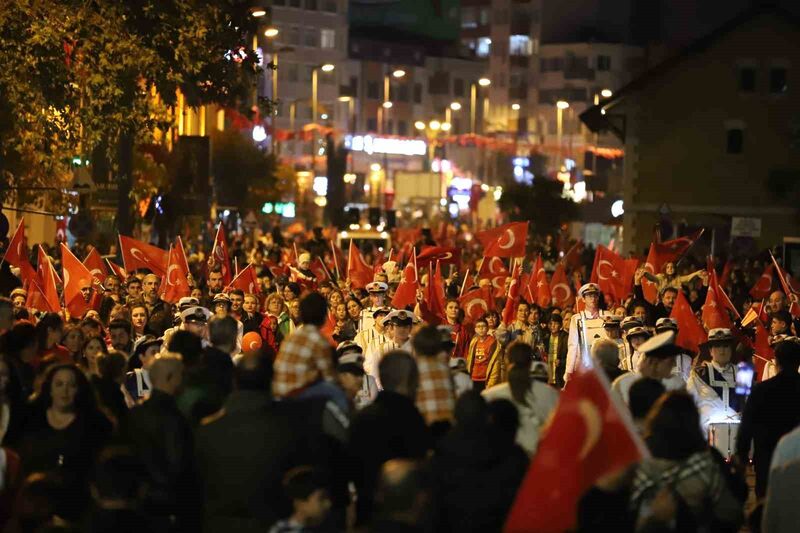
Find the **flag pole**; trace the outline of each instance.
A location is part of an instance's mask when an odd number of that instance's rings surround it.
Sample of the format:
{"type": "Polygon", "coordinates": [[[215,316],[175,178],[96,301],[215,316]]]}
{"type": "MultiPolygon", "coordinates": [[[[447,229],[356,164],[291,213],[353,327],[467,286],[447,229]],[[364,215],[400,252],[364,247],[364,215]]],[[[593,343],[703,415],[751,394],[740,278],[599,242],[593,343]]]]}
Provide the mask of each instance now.
{"type": "Polygon", "coordinates": [[[418,270],[416,256],[415,247],[412,247],[412,257],[414,265],[415,275],[415,281],[419,283],[419,279],[418,270]]]}
{"type": "Polygon", "coordinates": [[[692,248],[700,239],[704,233],[705,228],[701,228],[701,230],[697,237],[694,240],[678,259],[675,262],[676,269],[680,263],[688,254],[688,253],[692,248]]]}
{"type": "Polygon", "coordinates": [[[334,244],[332,239],[329,239],[335,267],[337,279],[337,282],[341,277],[339,269],[338,260],[338,258],[335,249],[334,244]]]}
{"type": "Polygon", "coordinates": [[[469,269],[468,267],[464,277],[459,294],[459,298],[460,297],[462,296],[465,289],[465,288],[469,273],[469,269]]]}
{"type": "Polygon", "coordinates": [[[238,277],[239,272],[238,265],[238,259],[235,255],[234,257],[234,267],[235,277],[238,277]]]}

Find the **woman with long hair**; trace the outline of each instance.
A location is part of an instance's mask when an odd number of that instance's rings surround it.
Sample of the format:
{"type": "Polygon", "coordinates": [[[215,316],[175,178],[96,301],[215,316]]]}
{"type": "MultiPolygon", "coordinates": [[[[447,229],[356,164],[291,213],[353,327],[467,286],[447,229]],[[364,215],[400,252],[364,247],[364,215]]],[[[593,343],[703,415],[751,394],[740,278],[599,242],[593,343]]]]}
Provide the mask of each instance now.
{"type": "Polygon", "coordinates": [[[87,374],[91,376],[99,376],[99,371],[97,363],[98,357],[102,354],[108,354],[108,348],[105,342],[100,337],[92,337],[85,342],[81,352],[81,364],[87,374]]]}
{"type": "Polygon", "coordinates": [[[72,324],[68,323],[64,327],[62,334],[61,343],[70,355],[70,362],[77,363],[81,357],[81,353],[85,339],[82,330],[78,324],[72,324]]]}
{"type": "Polygon", "coordinates": [[[56,313],[45,313],[38,321],[36,325],[36,332],[38,345],[37,358],[37,362],[45,358],[51,356],[55,357],[60,363],[72,363],[69,351],[64,347],[59,344],[63,336],[64,324],[63,319],[56,313]]]}
{"type": "Polygon", "coordinates": [[[111,431],[111,423],[97,409],[94,393],[85,375],[73,364],[54,366],[48,369],[39,394],[32,407],[31,415],[23,429],[19,449],[23,462],[23,471],[26,475],[35,472],[55,473],[58,477],[63,490],[57,503],[61,515],[68,519],[74,519],[80,516],[88,501],[88,475],[97,452],[102,448],[111,431]]]}
{"type": "Polygon", "coordinates": [[[149,319],[149,313],[147,307],[143,304],[137,303],[132,305],[130,309],[131,313],[131,321],[134,331],[134,341],[145,334],[145,328],[149,319]]]}
{"type": "Polygon", "coordinates": [[[535,359],[533,347],[519,340],[513,342],[508,345],[505,352],[508,381],[484,390],[482,394],[488,401],[503,399],[511,401],[519,412],[519,424],[516,441],[529,454],[534,454],[538,445],[539,435],[543,425],[555,408],[558,401],[559,392],[552,387],[533,378],[531,374],[532,365],[535,359]]]}

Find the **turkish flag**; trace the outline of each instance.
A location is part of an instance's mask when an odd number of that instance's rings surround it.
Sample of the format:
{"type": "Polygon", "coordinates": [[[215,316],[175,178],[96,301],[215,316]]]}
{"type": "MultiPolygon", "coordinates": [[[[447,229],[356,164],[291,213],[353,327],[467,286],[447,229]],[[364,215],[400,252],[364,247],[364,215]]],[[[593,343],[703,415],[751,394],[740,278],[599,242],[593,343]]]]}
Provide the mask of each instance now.
{"type": "Polygon", "coordinates": [[[111,261],[106,259],[107,264],[113,275],[115,275],[122,281],[124,281],[128,278],[127,273],[124,268],[111,261]]]}
{"type": "Polygon", "coordinates": [[[435,269],[429,265],[429,279],[428,284],[425,289],[423,299],[420,303],[420,310],[423,320],[430,325],[438,325],[445,322],[445,293],[444,284],[439,263],[436,263],[435,269]]]}
{"type": "Polygon", "coordinates": [[[164,277],[161,284],[161,299],[172,304],[176,304],[180,298],[188,296],[192,293],[188,281],[188,273],[185,268],[181,250],[176,247],[171,247],[168,253],[169,258],[166,275],[164,277]]]}
{"type": "Polygon", "coordinates": [[[401,244],[409,244],[413,246],[421,237],[421,228],[395,228],[395,237],[394,242],[401,244]]]}
{"type": "Polygon", "coordinates": [[[402,273],[402,276],[391,302],[392,307],[399,309],[412,305],[416,302],[416,296],[419,285],[416,264],[413,260],[407,263],[402,273]]]}
{"type": "Polygon", "coordinates": [[[623,260],[624,262],[625,268],[623,276],[623,294],[625,295],[624,300],[629,295],[633,293],[634,279],[635,273],[641,262],[639,258],[629,258],[623,260]]]}
{"type": "Polygon", "coordinates": [[[29,261],[25,237],[24,218],[19,223],[17,228],[8,245],[3,260],[11,265],[20,268],[20,279],[24,282],[30,283],[36,281],[36,273],[29,261]]]}
{"type": "Polygon", "coordinates": [[[104,283],[105,279],[108,275],[108,273],[102,257],[96,248],[92,247],[83,262],[83,263],[91,273],[95,280],[100,284],[104,283]]]}
{"type": "Polygon", "coordinates": [[[459,248],[438,246],[425,246],[416,258],[417,262],[420,263],[438,262],[441,264],[454,264],[458,265],[460,261],[461,250],[459,248]]]}
{"type": "Polygon", "coordinates": [[[599,245],[596,252],[593,270],[591,276],[591,282],[596,283],[609,301],[619,302],[624,300],[628,296],[625,292],[625,282],[624,277],[626,270],[625,260],[620,256],[614,252],[603,246],[599,245]]]}
{"type": "Polygon", "coordinates": [[[790,284],[790,279],[787,272],[777,264],[775,258],[771,254],[771,259],[781,287],[789,302],[789,311],[793,317],[797,318],[800,314],[800,306],[797,302],[798,299],[794,289],[790,284]]]}
{"type": "Polygon", "coordinates": [[[703,327],[697,319],[692,310],[682,290],[678,292],[670,317],[677,321],[679,329],[675,344],[695,352],[699,352],[699,345],[707,341],[707,334],[703,327]]]}
{"type": "Polygon", "coordinates": [[[351,239],[349,250],[347,276],[353,288],[364,288],[368,284],[372,282],[374,278],[373,270],[365,261],[360,251],[351,239]]]}
{"type": "Polygon", "coordinates": [[[285,275],[289,274],[289,267],[276,263],[271,260],[265,260],[264,265],[270,272],[274,278],[285,275]]]}
{"type": "Polygon", "coordinates": [[[721,294],[722,290],[718,282],[716,272],[709,259],[707,267],[709,275],[709,283],[705,302],[702,309],[702,317],[704,325],[707,331],[716,328],[726,328],[731,329],[733,325],[727,312],[726,308],[725,295],[721,294]]]}
{"type": "Polygon", "coordinates": [[[565,267],[563,262],[559,262],[556,266],[555,270],[550,281],[550,285],[552,301],[552,305],[561,308],[574,304],[574,295],[570,287],[566,272],[565,267]]]}
{"type": "Polygon", "coordinates": [[[502,322],[507,325],[513,322],[520,299],[521,287],[520,281],[521,273],[521,268],[515,264],[512,274],[508,294],[502,314],[502,322]]]}
{"type": "Polygon", "coordinates": [[[559,533],[576,528],[577,505],[581,496],[602,477],[618,471],[647,457],[648,451],[633,427],[625,408],[617,405],[611,396],[607,382],[594,368],[581,368],[572,378],[562,393],[552,419],[545,430],[509,513],[504,528],[504,533],[559,533]]]}
{"type": "Polygon", "coordinates": [[[57,289],[55,271],[49,258],[44,252],[40,245],[38,247],[38,260],[36,277],[32,278],[28,286],[28,294],[26,302],[26,307],[32,308],[40,311],[57,313],[61,310],[60,299],[57,289]]]}
{"type": "Polygon", "coordinates": [[[61,246],[63,281],[64,286],[63,291],[65,306],[71,315],[79,317],[83,315],[87,310],[91,309],[90,303],[85,300],[81,288],[87,287],[92,287],[94,281],[94,277],[87,267],[77,259],[67,247],[62,242],[61,246]]]}
{"type": "Polygon", "coordinates": [[[234,288],[242,290],[246,294],[260,295],[260,289],[255,269],[252,264],[248,264],[245,268],[241,270],[226,289],[226,291],[234,288]]]}
{"type": "Polygon", "coordinates": [[[584,243],[579,239],[565,254],[562,259],[562,262],[568,267],[573,270],[580,267],[581,263],[581,257],[583,252],[585,248],[584,243]]]}
{"type": "Polygon", "coordinates": [[[480,265],[478,272],[478,279],[486,279],[490,280],[494,293],[494,297],[502,297],[505,293],[505,282],[510,273],[506,267],[502,259],[498,257],[484,257],[480,265]]]}
{"type": "Polygon", "coordinates": [[[126,236],[119,235],[121,253],[126,271],[131,272],[141,268],[148,269],[155,274],[161,277],[165,276],[168,260],[168,251],[126,236]]]}
{"type": "Polygon", "coordinates": [[[228,251],[228,247],[223,225],[222,223],[219,223],[217,233],[216,233],[212,249],[212,256],[214,267],[220,266],[223,279],[223,285],[228,286],[232,280],[231,264],[228,251]]]}
{"type": "Polygon", "coordinates": [[[726,288],[730,281],[730,276],[733,269],[734,264],[733,260],[728,260],[725,264],[723,268],[722,273],[719,279],[719,283],[722,288],[726,288]]]}
{"type": "Polygon", "coordinates": [[[183,244],[180,236],[177,236],[173,247],[176,251],[178,261],[181,263],[181,268],[187,273],[191,272],[189,267],[187,258],[183,244]]]}
{"type": "Polygon", "coordinates": [[[525,255],[526,242],[528,233],[529,222],[513,222],[499,227],[475,233],[476,239],[484,246],[484,256],[489,257],[520,257],[525,255]]]}
{"type": "Polygon", "coordinates": [[[313,261],[310,264],[309,269],[313,272],[317,282],[321,282],[326,280],[330,280],[330,277],[326,268],[323,262],[319,257],[315,257],[313,261]]]}
{"type": "Polygon", "coordinates": [[[534,302],[540,307],[549,307],[551,299],[551,291],[547,276],[543,266],[541,255],[539,255],[535,263],[528,282],[526,286],[526,295],[529,302],[534,302]]]}
{"type": "Polygon", "coordinates": [[[774,267],[771,263],[766,265],[765,269],[750,291],[751,297],[757,300],[768,298],[772,289],[774,267]]]}
{"type": "Polygon", "coordinates": [[[459,297],[458,301],[465,314],[465,323],[472,324],[491,310],[494,310],[495,304],[492,292],[488,287],[483,288],[476,288],[466,293],[459,297]]]}

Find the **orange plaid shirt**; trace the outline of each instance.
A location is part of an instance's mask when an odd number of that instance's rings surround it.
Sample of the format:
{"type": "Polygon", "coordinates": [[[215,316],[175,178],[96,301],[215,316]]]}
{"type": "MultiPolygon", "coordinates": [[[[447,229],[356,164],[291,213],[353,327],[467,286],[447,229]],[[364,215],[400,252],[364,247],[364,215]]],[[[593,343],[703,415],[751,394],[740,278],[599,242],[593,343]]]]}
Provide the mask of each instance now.
{"type": "Polygon", "coordinates": [[[277,397],[286,397],[319,379],[330,380],[334,379],[333,365],[332,346],[317,327],[312,325],[303,325],[282,342],[274,364],[273,394],[277,397]]]}
{"type": "Polygon", "coordinates": [[[419,372],[419,386],[416,398],[416,405],[419,410],[429,425],[438,421],[451,421],[453,417],[455,400],[453,384],[449,368],[442,355],[434,357],[417,356],[416,360],[419,372]]]}

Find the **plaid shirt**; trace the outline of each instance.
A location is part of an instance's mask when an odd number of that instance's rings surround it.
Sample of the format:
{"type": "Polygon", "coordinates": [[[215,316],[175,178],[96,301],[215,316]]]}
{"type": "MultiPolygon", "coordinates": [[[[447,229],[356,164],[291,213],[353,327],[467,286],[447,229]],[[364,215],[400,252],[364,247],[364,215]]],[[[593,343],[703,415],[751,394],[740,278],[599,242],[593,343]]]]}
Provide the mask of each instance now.
{"type": "Polygon", "coordinates": [[[431,357],[417,356],[416,360],[419,372],[419,386],[416,398],[416,405],[419,410],[429,425],[438,421],[452,421],[454,409],[454,390],[451,376],[447,363],[440,357],[431,357]]]}
{"type": "Polygon", "coordinates": [[[333,366],[332,347],[315,325],[303,325],[296,330],[287,338],[282,343],[274,365],[275,372],[273,383],[273,392],[276,397],[286,397],[319,379],[330,380],[334,379],[333,366]]]}

